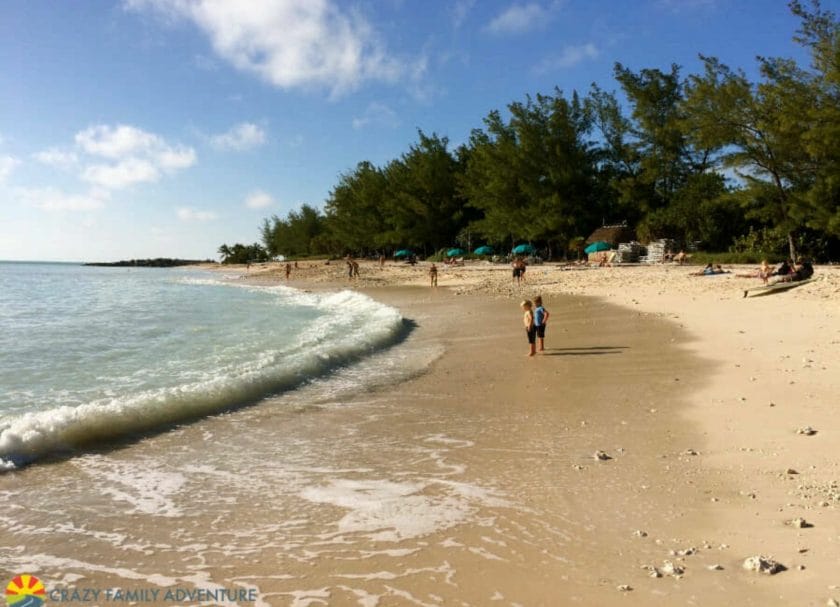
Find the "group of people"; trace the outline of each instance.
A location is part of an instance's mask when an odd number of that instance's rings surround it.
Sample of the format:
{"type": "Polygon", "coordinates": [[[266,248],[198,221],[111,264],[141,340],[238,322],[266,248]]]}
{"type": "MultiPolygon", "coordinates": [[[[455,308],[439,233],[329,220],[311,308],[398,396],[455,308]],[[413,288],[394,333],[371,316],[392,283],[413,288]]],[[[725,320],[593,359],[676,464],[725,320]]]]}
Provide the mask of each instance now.
{"type": "Polygon", "coordinates": [[[529,357],[534,356],[538,351],[542,352],[545,350],[544,343],[546,326],[549,316],[549,312],[544,308],[541,296],[539,295],[535,297],[533,302],[527,299],[522,301],[520,306],[524,313],[523,321],[527,338],[529,345],[529,357]]]}
{"type": "Polygon", "coordinates": [[[777,282],[794,282],[808,279],[813,275],[814,271],[812,263],[803,257],[799,257],[795,262],[789,259],[784,261],[776,268],[772,268],[766,259],[762,260],[761,264],[757,270],[753,272],[745,274],[737,274],[736,277],[755,278],[759,278],[767,285],[771,277],[778,276],[777,282]]]}

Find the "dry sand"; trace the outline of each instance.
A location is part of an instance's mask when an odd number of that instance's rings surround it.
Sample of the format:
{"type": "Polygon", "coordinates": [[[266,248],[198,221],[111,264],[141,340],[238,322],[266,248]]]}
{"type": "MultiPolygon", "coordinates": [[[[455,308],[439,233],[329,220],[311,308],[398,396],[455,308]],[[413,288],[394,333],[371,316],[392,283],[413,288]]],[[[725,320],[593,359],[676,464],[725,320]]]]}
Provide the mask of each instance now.
{"type": "MultiPolygon", "coordinates": [[[[825,605],[840,597],[840,471],[837,457],[840,330],[840,269],[818,266],[814,282],[784,293],[744,299],[742,290],[761,283],[733,276],[752,268],[732,266],[733,273],[709,277],[688,276],[695,268],[672,265],[568,270],[552,265],[531,266],[525,285],[513,285],[508,267],[477,263],[461,267],[440,266],[440,291],[494,298],[505,308],[475,314],[470,296],[439,311],[471,326],[474,342],[456,330],[445,355],[425,381],[438,387],[438,407],[466,407],[476,399],[492,410],[517,412],[502,449],[534,449],[532,465],[520,473],[534,476],[535,493],[524,500],[539,502],[544,516],[568,517],[581,530],[570,553],[568,544],[559,553],[569,561],[555,568],[542,562],[523,562],[544,584],[528,581],[522,604],[582,604],[825,605]],[[547,340],[553,356],[527,360],[516,302],[541,292],[552,315],[547,340]],[[787,570],[772,576],[743,570],[743,561],[759,554],[779,561],[787,570]],[[565,390],[606,406],[580,406],[559,413],[551,396],[565,390]],[[543,456],[563,442],[564,458],[573,451],[580,459],[566,462],[543,456]],[[601,464],[590,458],[597,448],[614,458],[601,464]],[[667,560],[685,571],[681,576],[668,575],[667,560]],[[595,314],[579,316],[580,306],[595,314]],[[476,362],[463,365],[472,352],[476,362]],[[807,527],[790,522],[803,518],[807,527]]],[[[388,301],[383,285],[427,285],[428,266],[362,263],[360,280],[347,282],[343,263],[306,262],[291,275],[293,287],[341,281],[388,301]]],[[[278,267],[251,267],[251,279],[279,281],[278,267]]],[[[479,574],[500,581],[506,573],[490,569],[479,574]]],[[[476,429],[459,434],[470,441],[482,433],[476,429]]],[[[426,286],[427,296],[450,301],[426,286]]]]}

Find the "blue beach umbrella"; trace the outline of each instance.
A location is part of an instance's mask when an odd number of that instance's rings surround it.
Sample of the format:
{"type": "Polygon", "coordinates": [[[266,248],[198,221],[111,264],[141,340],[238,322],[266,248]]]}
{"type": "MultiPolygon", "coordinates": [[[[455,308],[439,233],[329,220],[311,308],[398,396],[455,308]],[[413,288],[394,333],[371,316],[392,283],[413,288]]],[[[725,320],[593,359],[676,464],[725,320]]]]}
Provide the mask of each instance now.
{"type": "Polygon", "coordinates": [[[597,241],[587,246],[584,250],[585,253],[588,254],[596,252],[605,251],[611,249],[611,245],[603,241],[597,241]]]}
{"type": "Polygon", "coordinates": [[[529,254],[534,252],[535,250],[531,245],[526,243],[527,244],[520,244],[513,248],[512,252],[515,254],[529,254]]]}
{"type": "Polygon", "coordinates": [[[494,251],[492,247],[485,245],[474,250],[474,254],[479,255],[489,255],[493,254],[494,251]]]}
{"type": "Polygon", "coordinates": [[[396,258],[407,257],[413,254],[412,253],[411,251],[406,249],[402,249],[395,252],[394,257],[396,258]]]}
{"type": "Polygon", "coordinates": [[[446,254],[448,258],[449,257],[453,257],[465,254],[463,250],[459,248],[453,248],[448,250],[446,254]]]}

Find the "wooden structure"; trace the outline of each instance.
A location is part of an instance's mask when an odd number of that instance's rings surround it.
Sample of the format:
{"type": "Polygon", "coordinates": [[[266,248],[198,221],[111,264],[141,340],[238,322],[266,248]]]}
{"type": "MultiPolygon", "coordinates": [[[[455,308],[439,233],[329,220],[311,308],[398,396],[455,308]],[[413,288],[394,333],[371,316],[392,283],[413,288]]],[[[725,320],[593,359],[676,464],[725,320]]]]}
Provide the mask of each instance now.
{"type": "Polygon", "coordinates": [[[624,224],[615,225],[603,226],[597,229],[586,239],[585,244],[589,245],[595,242],[602,241],[610,244],[612,248],[616,248],[619,242],[625,242],[635,239],[635,232],[624,224]]]}

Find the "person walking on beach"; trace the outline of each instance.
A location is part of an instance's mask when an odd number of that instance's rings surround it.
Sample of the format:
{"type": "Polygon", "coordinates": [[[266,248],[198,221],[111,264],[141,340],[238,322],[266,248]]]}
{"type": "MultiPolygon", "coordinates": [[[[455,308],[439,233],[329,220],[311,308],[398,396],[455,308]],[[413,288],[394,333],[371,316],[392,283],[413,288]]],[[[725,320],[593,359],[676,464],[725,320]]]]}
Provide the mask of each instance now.
{"type": "Polygon", "coordinates": [[[292,268],[290,263],[287,262],[285,266],[285,276],[286,280],[289,280],[292,268]]]}
{"type": "Polygon", "coordinates": [[[513,260],[512,264],[512,279],[518,286],[521,282],[522,271],[522,262],[518,257],[513,260]]]}
{"type": "Polygon", "coordinates": [[[545,350],[544,345],[545,331],[547,322],[550,315],[548,311],[543,306],[542,298],[539,294],[534,300],[535,309],[534,310],[534,322],[538,346],[537,351],[542,352],[545,350]]]}
{"type": "Polygon", "coordinates": [[[357,278],[359,277],[359,265],[357,261],[353,260],[352,261],[352,277],[357,278]]]}
{"type": "Polygon", "coordinates": [[[348,281],[352,281],[354,273],[353,262],[349,255],[348,255],[346,259],[346,262],[348,270],[348,281]]]}
{"type": "Polygon", "coordinates": [[[438,283],[438,270],[435,263],[432,263],[431,268],[430,266],[429,272],[431,287],[437,287],[438,283]]]}
{"type": "Polygon", "coordinates": [[[535,344],[536,332],[536,327],[534,323],[533,305],[530,300],[523,300],[520,305],[521,308],[524,312],[523,321],[529,345],[529,352],[528,356],[531,357],[536,354],[535,344]]]}

